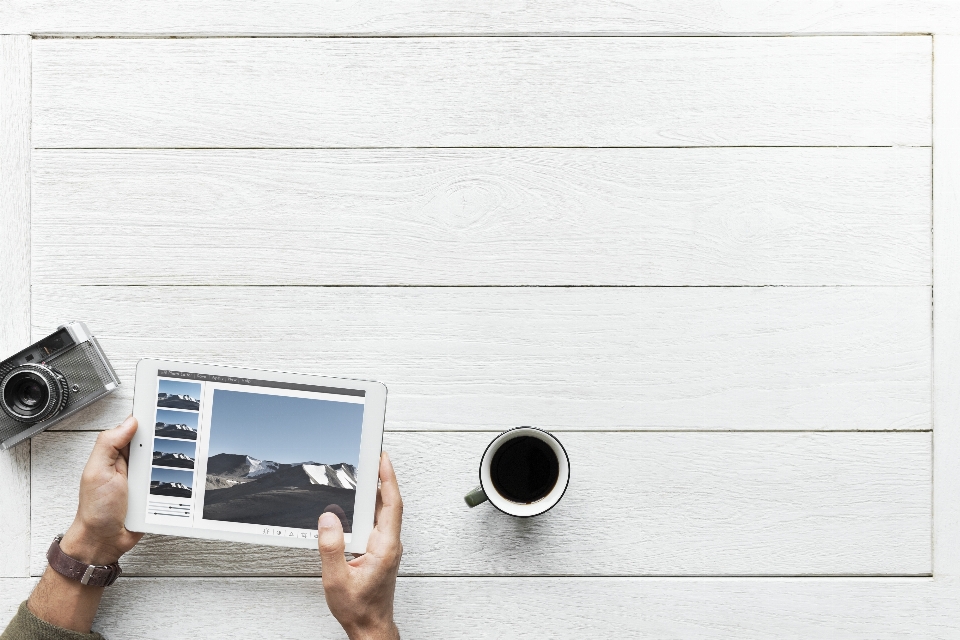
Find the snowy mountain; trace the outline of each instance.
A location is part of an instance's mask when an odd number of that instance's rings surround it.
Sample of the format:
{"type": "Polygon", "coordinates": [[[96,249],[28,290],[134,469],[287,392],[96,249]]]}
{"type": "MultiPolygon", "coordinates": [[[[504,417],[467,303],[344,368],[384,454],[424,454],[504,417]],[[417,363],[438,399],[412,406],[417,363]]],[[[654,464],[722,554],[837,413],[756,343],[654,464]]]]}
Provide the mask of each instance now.
{"type": "Polygon", "coordinates": [[[354,466],[346,463],[340,463],[332,465],[326,465],[302,464],[303,468],[310,478],[311,483],[327,486],[350,489],[356,489],[357,484],[356,475],[356,470],[354,466]]]}
{"type": "Polygon", "coordinates": [[[244,477],[253,478],[277,471],[281,466],[280,464],[272,461],[259,460],[250,456],[245,456],[247,465],[249,470],[244,477]]]}
{"type": "Polygon", "coordinates": [[[258,459],[251,456],[236,454],[221,453],[207,459],[207,475],[214,475],[244,481],[248,481],[260,476],[274,472],[281,468],[281,464],[271,461],[258,459]]]}
{"type": "Polygon", "coordinates": [[[186,409],[195,410],[199,410],[199,401],[188,395],[178,394],[170,394],[159,392],[157,398],[157,407],[164,407],[186,409]]]}
{"type": "Polygon", "coordinates": [[[299,467],[305,472],[310,484],[356,490],[356,470],[354,466],[346,463],[339,463],[331,465],[321,464],[312,461],[290,464],[258,459],[247,455],[223,453],[210,457],[207,462],[206,489],[227,488],[269,476],[278,472],[299,467]]]}
{"type": "Polygon", "coordinates": [[[169,453],[158,451],[154,451],[153,455],[154,459],[168,457],[173,459],[177,459],[188,460],[192,461],[194,459],[182,453],[169,453]]]}
{"type": "Polygon", "coordinates": [[[199,402],[190,395],[182,394],[169,394],[161,392],[158,395],[158,399],[181,400],[185,400],[195,402],[199,402]]]}
{"type": "Polygon", "coordinates": [[[155,427],[155,435],[161,437],[176,438],[178,439],[197,440],[197,431],[185,424],[175,424],[160,422],[156,422],[155,427]]]}
{"type": "Polygon", "coordinates": [[[151,481],[150,493],[156,495],[160,495],[189,498],[192,496],[192,489],[189,487],[179,482],[175,483],[151,481]]]}
{"type": "Polygon", "coordinates": [[[185,489],[189,490],[191,488],[179,482],[173,483],[155,481],[151,481],[151,488],[162,487],[169,487],[181,489],[185,489]]]}
{"type": "Polygon", "coordinates": [[[182,453],[170,453],[155,450],[153,453],[153,465],[193,469],[194,467],[194,459],[182,453]]]}

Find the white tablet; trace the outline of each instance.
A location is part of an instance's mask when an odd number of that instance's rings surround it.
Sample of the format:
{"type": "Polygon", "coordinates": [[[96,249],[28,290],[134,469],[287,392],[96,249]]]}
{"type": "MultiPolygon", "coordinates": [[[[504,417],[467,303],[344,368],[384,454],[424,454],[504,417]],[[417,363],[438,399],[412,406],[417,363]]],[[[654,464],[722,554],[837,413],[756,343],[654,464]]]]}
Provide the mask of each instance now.
{"type": "Polygon", "coordinates": [[[132,531],[295,547],[316,547],[318,517],[327,510],[338,515],[344,527],[347,553],[363,553],[373,524],[387,390],[382,383],[231,367],[145,359],[138,362],[133,414],[140,424],[130,447],[128,508],[125,526],[132,531]]]}

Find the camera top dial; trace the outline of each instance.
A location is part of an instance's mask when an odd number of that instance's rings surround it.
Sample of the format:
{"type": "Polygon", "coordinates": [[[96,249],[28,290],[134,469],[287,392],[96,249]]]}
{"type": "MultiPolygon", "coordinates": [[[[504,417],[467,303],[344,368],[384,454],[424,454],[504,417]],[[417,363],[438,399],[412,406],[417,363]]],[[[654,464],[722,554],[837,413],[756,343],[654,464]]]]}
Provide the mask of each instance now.
{"type": "Polygon", "coordinates": [[[48,365],[37,363],[29,363],[17,366],[5,374],[0,382],[0,409],[13,419],[23,423],[32,424],[46,420],[56,415],[66,406],[69,396],[68,384],[64,376],[48,365]]]}

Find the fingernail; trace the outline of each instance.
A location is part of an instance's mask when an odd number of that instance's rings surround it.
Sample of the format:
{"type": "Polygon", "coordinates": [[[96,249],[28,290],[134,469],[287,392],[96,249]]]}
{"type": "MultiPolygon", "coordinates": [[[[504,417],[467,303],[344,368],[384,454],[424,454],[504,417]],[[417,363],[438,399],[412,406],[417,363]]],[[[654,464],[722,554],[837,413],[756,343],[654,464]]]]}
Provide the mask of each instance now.
{"type": "Polygon", "coordinates": [[[136,419],[131,415],[130,414],[123,422],[120,426],[123,427],[129,427],[136,423],[136,419]]]}
{"type": "Polygon", "coordinates": [[[338,522],[338,517],[334,514],[329,512],[325,512],[320,516],[319,521],[319,528],[324,529],[330,528],[334,528],[336,523],[338,522]]]}

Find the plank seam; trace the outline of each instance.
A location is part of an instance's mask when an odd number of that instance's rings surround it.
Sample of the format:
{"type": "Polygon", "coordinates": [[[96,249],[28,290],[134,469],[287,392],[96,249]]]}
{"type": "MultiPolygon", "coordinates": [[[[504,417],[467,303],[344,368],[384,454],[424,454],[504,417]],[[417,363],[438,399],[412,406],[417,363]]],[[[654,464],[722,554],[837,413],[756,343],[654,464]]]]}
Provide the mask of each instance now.
{"type": "MultiPolygon", "coordinates": [[[[935,100],[935,42],[931,36],[930,63],[930,130],[931,140],[930,167],[929,214],[930,232],[929,236],[930,266],[930,280],[931,284],[930,297],[930,420],[931,431],[934,425],[936,411],[934,406],[936,396],[935,385],[936,376],[935,303],[934,277],[935,257],[934,216],[935,172],[934,164],[935,100]]],[[[931,432],[929,468],[930,478],[930,566],[932,571],[935,567],[935,546],[936,532],[935,481],[936,477],[935,456],[937,437],[931,432]]]]}
{"type": "Polygon", "coordinates": [[[68,285],[80,288],[88,287],[115,288],[285,288],[336,288],[381,289],[403,288],[416,289],[494,289],[498,288],[511,289],[523,288],[544,289],[672,289],[752,289],[773,288],[796,289],[850,288],[867,289],[871,288],[890,289],[931,288],[932,284],[850,284],[800,285],[770,284],[748,285],[565,285],[540,285],[520,284],[508,285],[494,284],[486,285],[464,284],[435,284],[431,285],[417,284],[264,284],[260,283],[240,284],[204,284],[200,283],[144,284],[81,283],[68,285]]]}
{"type": "Polygon", "coordinates": [[[322,150],[343,151],[354,150],[457,150],[466,149],[477,150],[578,149],[649,149],[653,150],[672,149],[848,149],[888,149],[919,148],[932,149],[931,145],[892,144],[888,145],[792,145],[773,144],[769,145],[672,145],[668,146],[650,145],[555,145],[551,146],[535,145],[507,145],[407,146],[133,146],[87,147],[35,146],[33,150],[54,151],[169,151],[173,150],[192,151],[210,150],[219,151],[267,151],[322,150]]]}
{"type": "Polygon", "coordinates": [[[648,33],[640,32],[598,32],[593,33],[575,32],[495,32],[475,33],[453,32],[438,33],[424,32],[412,32],[400,34],[382,34],[358,32],[349,32],[333,34],[317,34],[292,32],[263,34],[249,33],[228,34],[218,33],[190,33],[170,31],[146,34],[126,33],[98,33],[94,32],[78,34],[59,32],[36,32],[29,34],[33,39],[55,40],[120,39],[128,40],[177,39],[189,40],[197,39],[431,39],[536,38],[746,38],[795,38],[850,37],[910,37],[935,35],[933,31],[901,32],[775,32],[683,33],[671,32],[648,33]]]}
{"type": "MultiPolygon", "coordinates": [[[[397,577],[412,579],[550,579],[611,579],[634,580],[665,579],[677,580],[686,579],[746,579],[767,580],[786,579],[841,580],[852,579],[875,580],[904,579],[915,581],[933,582],[933,574],[407,574],[400,572],[397,577]]],[[[253,576],[249,574],[231,574],[223,573],[203,575],[174,575],[170,574],[142,575],[129,575],[125,572],[120,580],[141,579],[190,579],[195,580],[228,578],[254,580],[271,579],[322,580],[322,575],[282,575],[260,574],[253,576]]],[[[38,573],[30,577],[39,577],[38,573]]]]}

